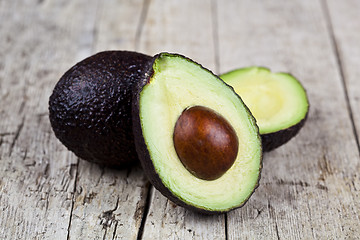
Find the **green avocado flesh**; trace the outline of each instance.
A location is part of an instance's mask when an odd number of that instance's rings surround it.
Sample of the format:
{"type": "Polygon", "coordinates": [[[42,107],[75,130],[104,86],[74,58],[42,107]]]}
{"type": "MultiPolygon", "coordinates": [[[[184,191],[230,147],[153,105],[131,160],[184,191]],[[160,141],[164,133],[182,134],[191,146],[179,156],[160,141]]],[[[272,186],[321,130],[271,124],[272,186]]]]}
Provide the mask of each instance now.
{"type": "Polygon", "coordinates": [[[165,187],[179,200],[180,204],[190,206],[208,211],[224,212],[243,205],[257,187],[261,169],[262,149],[257,126],[253,117],[238,95],[233,90],[221,80],[210,72],[191,60],[179,55],[164,53],[158,56],[154,62],[152,75],[143,87],[139,95],[139,116],[143,140],[145,144],[151,160],[139,158],[143,161],[151,161],[155,174],[145,169],[145,173],[150,172],[150,179],[159,178],[152,182],[156,188],[163,192],[161,188],[165,187]],[[231,167],[220,177],[211,181],[198,178],[189,172],[178,158],[174,145],[173,139],[174,127],[183,110],[196,105],[210,108],[228,121],[236,132],[238,139],[238,152],[235,160],[231,167]]]}
{"type": "Polygon", "coordinates": [[[305,90],[296,78],[289,74],[285,73],[272,73],[269,69],[261,67],[249,67],[235,70],[220,76],[226,83],[233,87],[249,108],[256,120],[259,127],[260,134],[267,134],[272,133],[289,128],[299,123],[306,117],[309,106],[305,90]]]}

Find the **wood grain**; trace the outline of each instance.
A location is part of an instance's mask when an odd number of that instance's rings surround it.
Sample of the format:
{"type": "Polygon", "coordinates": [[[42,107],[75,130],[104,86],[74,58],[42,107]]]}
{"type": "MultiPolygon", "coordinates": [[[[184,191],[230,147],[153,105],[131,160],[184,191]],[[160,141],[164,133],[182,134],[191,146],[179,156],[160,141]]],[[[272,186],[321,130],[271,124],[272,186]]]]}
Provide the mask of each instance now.
{"type": "Polygon", "coordinates": [[[331,37],[333,41],[333,46],[338,58],[338,66],[343,80],[346,93],[349,103],[349,107],[351,112],[351,116],[355,127],[356,134],[359,140],[360,132],[360,82],[357,80],[360,73],[359,64],[360,48],[359,44],[360,38],[360,31],[359,33],[360,25],[359,16],[360,2],[351,0],[353,1],[348,1],[342,4],[336,1],[324,1],[324,7],[327,12],[328,22],[331,33],[331,37]]]}
{"type": "Polygon", "coordinates": [[[342,81],[325,16],[323,5],[318,1],[284,1],[280,2],[240,1],[225,5],[218,4],[220,64],[222,72],[233,68],[254,65],[266,66],[275,71],[289,72],[298,77],[307,90],[310,102],[309,119],[298,136],[287,144],[264,156],[264,164],[260,186],[245,208],[229,213],[228,218],[228,234],[230,239],[236,239],[240,236],[259,239],[339,239],[345,237],[356,238],[359,234],[357,226],[359,225],[357,195],[352,186],[358,179],[359,157],[350,119],[342,81]]]}
{"type": "Polygon", "coordinates": [[[55,83],[64,70],[66,65],[76,57],[79,51],[86,48],[81,40],[87,29],[79,26],[94,21],[92,11],[95,9],[84,1],[73,2],[57,1],[62,7],[56,7],[54,2],[16,1],[1,2],[1,26],[0,30],[1,42],[1,95],[0,154],[1,158],[0,171],[1,178],[0,185],[0,205],[2,210],[0,214],[0,239],[61,239],[67,236],[73,196],[77,159],[62,146],[55,138],[51,130],[48,118],[48,98],[55,83]],[[72,16],[79,8],[84,9],[84,14],[72,16]],[[80,24],[75,26],[70,23],[75,20],[80,24]]]}
{"type": "MultiPolygon", "coordinates": [[[[144,175],[142,170],[138,165],[132,168],[121,170],[117,170],[106,168],[102,168],[94,164],[81,160],[78,167],[78,173],[76,181],[76,188],[69,232],[69,239],[136,239],[140,226],[150,185],[144,175]]],[[[137,39],[139,36],[138,29],[141,25],[142,17],[142,8],[146,7],[146,2],[141,0],[135,1],[118,1],[108,0],[99,2],[97,6],[96,16],[97,20],[94,26],[93,33],[92,53],[110,49],[121,50],[133,50],[136,46],[137,39]]]]}
{"type": "Polygon", "coordinates": [[[359,155],[360,113],[359,57],[360,53],[360,6],[357,0],[340,1],[332,0],[223,1],[207,0],[196,1],[124,0],[86,1],[44,0],[0,1],[0,239],[360,239],[360,159],[359,155]],[[222,73],[235,68],[256,65],[269,67],[274,71],[290,72],[300,80],[306,88],[311,106],[308,120],[298,136],[285,145],[265,155],[260,186],[247,204],[242,208],[223,215],[205,216],[188,211],[175,205],[150,186],[140,166],[121,170],[104,168],[77,158],[54,137],[48,118],[48,99],[56,82],[65,71],[77,62],[96,52],[110,49],[137,50],[150,55],[165,51],[182,53],[217,73],[222,73]]]}
{"type": "MultiPolygon", "coordinates": [[[[149,12],[143,27],[143,32],[139,44],[139,49],[144,52],[151,54],[155,54],[163,51],[179,53],[191,57],[192,59],[201,63],[206,67],[212,69],[216,68],[214,43],[213,36],[212,8],[211,1],[204,0],[195,2],[190,0],[184,1],[158,1],[151,1],[149,8],[149,12]]],[[[143,232],[142,239],[225,239],[225,221],[224,216],[203,216],[186,210],[177,206],[161,195],[159,191],[152,189],[150,205],[143,232]]]]}
{"type": "Polygon", "coordinates": [[[143,28],[142,34],[139,43],[138,51],[144,52],[150,55],[154,55],[161,52],[169,52],[178,53],[189,57],[216,72],[215,46],[212,13],[212,5],[210,0],[192,1],[187,0],[182,2],[174,1],[162,1],[154,0],[150,1],[149,8],[143,28]]]}

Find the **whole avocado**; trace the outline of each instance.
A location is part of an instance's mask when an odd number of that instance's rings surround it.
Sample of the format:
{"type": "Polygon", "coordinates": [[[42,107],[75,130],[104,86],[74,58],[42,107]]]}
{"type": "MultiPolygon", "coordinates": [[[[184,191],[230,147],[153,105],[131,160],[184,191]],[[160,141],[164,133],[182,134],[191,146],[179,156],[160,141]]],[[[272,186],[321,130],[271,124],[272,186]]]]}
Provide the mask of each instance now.
{"type": "Polygon", "coordinates": [[[133,84],[144,78],[146,70],[151,63],[152,57],[140,53],[125,51],[104,51],[87,58],[70,68],[58,81],[49,100],[49,116],[52,128],[57,138],[71,151],[84,160],[112,167],[120,168],[128,166],[138,161],[134,143],[131,112],[133,84]]]}

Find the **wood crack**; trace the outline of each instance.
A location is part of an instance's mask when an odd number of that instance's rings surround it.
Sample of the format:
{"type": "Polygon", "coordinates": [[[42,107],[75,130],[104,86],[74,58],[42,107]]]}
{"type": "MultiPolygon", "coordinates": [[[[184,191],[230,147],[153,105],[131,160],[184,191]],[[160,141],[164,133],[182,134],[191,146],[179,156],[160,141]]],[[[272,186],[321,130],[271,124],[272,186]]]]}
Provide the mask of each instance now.
{"type": "Polygon", "coordinates": [[[274,208],[271,206],[270,201],[269,199],[268,202],[268,207],[271,220],[272,219],[273,219],[275,226],[275,232],[278,240],[280,240],[279,230],[278,228],[278,224],[277,222],[274,208]]]}
{"type": "Polygon", "coordinates": [[[25,115],[22,119],[22,120],[18,126],[17,129],[15,133],[15,135],[12,142],[11,143],[9,150],[9,157],[10,157],[13,151],[13,149],[17,140],[18,140],[20,133],[22,130],[24,125],[25,119],[25,115]]]}
{"type": "Polygon", "coordinates": [[[228,215],[226,212],[224,215],[224,221],[225,227],[224,225],[225,229],[225,240],[226,240],[230,239],[228,237],[228,215]]]}
{"type": "Polygon", "coordinates": [[[301,181],[288,181],[281,179],[280,179],[276,181],[276,184],[279,185],[285,185],[296,186],[309,187],[310,185],[309,183],[301,181]]]}
{"type": "MultiPolygon", "coordinates": [[[[308,201],[307,203],[307,208],[309,216],[309,221],[312,222],[313,221],[312,218],[311,209],[308,201]]],[[[311,232],[314,239],[315,239],[315,236],[314,229],[315,228],[311,227],[311,232]]]]}
{"type": "Polygon", "coordinates": [[[77,163],[75,164],[71,164],[70,167],[70,172],[71,174],[74,170],[75,172],[75,176],[73,192],[71,203],[71,206],[69,218],[69,223],[67,229],[67,240],[71,239],[70,238],[70,230],[72,221],[73,213],[74,208],[76,191],[78,178],[78,174],[79,158],[77,158],[77,163]]]}
{"type": "Polygon", "coordinates": [[[97,180],[96,185],[97,187],[99,185],[102,178],[105,172],[105,167],[104,166],[100,166],[101,170],[101,171],[100,175],[97,180]]]}
{"type": "MultiPolygon", "coordinates": [[[[117,197],[116,203],[114,208],[104,212],[102,214],[100,217],[101,220],[100,223],[103,227],[103,230],[104,228],[106,233],[107,229],[109,227],[110,227],[113,222],[116,223],[118,220],[115,219],[115,217],[114,213],[117,209],[119,205],[119,197],[117,197]]],[[[105,232],[105,236],[106,234],[105,232]]]]}
{"type": "Polygon", "coordinates": [[[144,0],[141,11],[139,22],[136,30],[135,37],[135,44],[134,48],[135,50],[139,50],[140,41],[144,24],[147,17],[147,15],[149,8],[150,4],[150,0],[144,0]]]}
{"type": "Polygon", "coordinates": [[[92,29],[93,40],[91,48],[92,51],[95,51],[95,46],[97,45],[98,39],[98,28],[96,23],[97,21],[97,19],[101,19],[100,13],[102,12],[102,3],[101,5],[99,0],[97,1],[96,2],[96,8],[94,26],[93,31],[92,29]]]}
{"type": "Polygon", "coordinates": [[[358,136],[354,118],[353,115],[353,111],[350,102],[350,98],[348,92],[348,87],[346,81],[344,70],[344,64],[343,64],[339,48],[336,37],[334,31],[333,23],[332,22],[329,9],[326,0],[321,0],[322,6],[322,10],[323,10],[327,26],[327,28],[329,36],[335,56],[337,63],[338,69],[340,74],[341,82],[343,86],[344,96],[345,94],[346,105],[351,123],[352,131],[355,138],[356,143],[359,156],[360,156],[360,149],[359,136],[358,136]]]}
{"type": "Polygon", "coordinates": [[[358,190],[356,186],[355,181],[355,180],[352,180],[351,183],[356,193],[358,190]]]}
{"type": "Polygon", "coordinates": [[[277,221],[275,219],[275,227],[277,239],[280,240],[279,232],[278,227],[277,221]]]}
{"type": "Polygon", "coordinates": [[[217,2],[216,0],[212,0],[211,4],[212,26],[212,30],[214,49],[215,67],[215,72],[218,73],[219,73],[220,69],[220,57],[219,42],[218,23],[218,11],[217,2]]]}
{"type": "MultiPolygon", "coordinates": [[[[349,93],[345,75],[344,66],[340,52],[340,50],[338,42],[336,38],[332,21],[327,1],[323,0],[322,1],[322,10],[323,10],[327,26],[327,28],[333,51],[336,59],[341,81],[343,87],[343,91],[345,96],[345,102],[348,114],[350,119],[351,125],[351,127],[357,148],[357,153],[360,157],[360,148],[359,137],[357,133],[358,132],[356,126],[353,114],[353,110],[350,101],[349,93]]],[[[351,194],[351,198],[355,201],[354,196],[355,195],[351,194]]],[[[355,215],[358,216],[358,214],[355,215]]]]}
{"type": "Polygon", "coordinates": [[[146,197],[145,204],[144,208],[141,222],[137,236],[137,240],[141,240],[143,235],[145,225],[148,213],[149,213],[150,206],[151,200],[151,191],[152,187],[149,182],[148,184],[147,182],[147,186],[146,186],[148,189],[146,197]]]}
{"type": "Polygon", "coordinates": [[[107,232],[107,228],[105,228],[105,231],[103,235],[103,240],[107,239],[106,238],[107,232]]]}
{"type": "Polygon", "coordinates": [[[255,207],[253,208],[256,210],[257,214],[254,218],[254,219],[258,218],[263,211],[263,208],[259,209],[255,207]]]}
{"type": "Polygon", "coordinates": [[[25,107],[26,100],[25,93],[25,89],[24,92],[24,96],[20,105],[19,109],[19,113],[20,115],[23,111],[25,107]]]}
{"type": "Polygon", "coordinates": [[[44,200],[45,200],[45,213],[48,213],[49,201],[50,194],[47,190],[47,192],[45,192],[46,196],[44,200]]]}
{"type": "Polygon", "coordinates": [[[321,171],[319,179],[323,181],[324,181],[327,175],[332,175],[334,172],[330,164],[329,160],[328,160],[325,151],[320,159],[319,157],[318,164],[319,168],[321,171]]]}
{"type": "Polygon", "coordinates": [[[117,222],[116,220],[113,233],[112,238],[112,240],[114,240],[116,235],[117,228],[118,224],[118,220],[117,222]]]}
{"type": "Polygon", "coordinates": [[[16,133],[12,132],[2,132],[4,133],[0,133],[0,137],[11,135],[14,135],[16,133]]]}

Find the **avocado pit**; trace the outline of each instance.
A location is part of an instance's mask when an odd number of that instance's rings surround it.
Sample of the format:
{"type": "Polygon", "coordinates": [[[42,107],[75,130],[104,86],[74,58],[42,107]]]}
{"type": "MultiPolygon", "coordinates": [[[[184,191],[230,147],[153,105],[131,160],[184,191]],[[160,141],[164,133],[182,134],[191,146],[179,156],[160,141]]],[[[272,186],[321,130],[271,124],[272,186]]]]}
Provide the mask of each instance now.
{"type": "Polygon", "coordinates": [[[174,145],[177,154],[180,160],[187,170],[200,179],[209,180],[215,180],[222,176],[233,164],[237,156],[238,150],[238,138],[235,131],[228,121],[225,118],[209,108],[201,106],[194,106],[184,110],[178,119],[175,125],[173,137],[174,145]]]}

